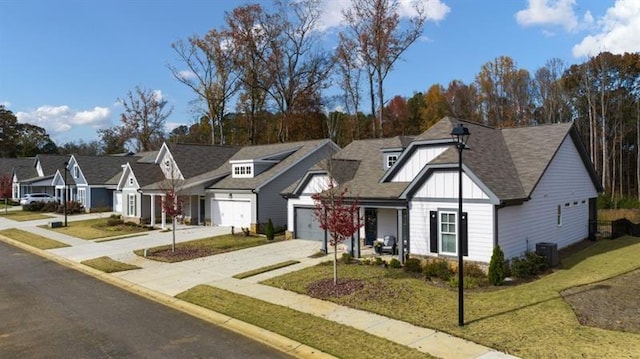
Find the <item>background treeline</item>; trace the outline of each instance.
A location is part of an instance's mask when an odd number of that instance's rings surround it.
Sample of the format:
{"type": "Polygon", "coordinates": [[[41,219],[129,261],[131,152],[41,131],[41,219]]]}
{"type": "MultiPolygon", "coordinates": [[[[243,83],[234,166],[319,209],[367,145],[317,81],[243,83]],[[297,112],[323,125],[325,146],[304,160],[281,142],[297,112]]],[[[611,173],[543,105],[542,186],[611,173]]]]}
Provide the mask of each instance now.
{"type": "Polygon", "coordinates": [[[195,120],[165,133],[165,121],[173,109],[153,91],[137,87],[119,101],[124,107],[119,126],[98,130],[99,141],[55,145],[41,127],[17,123],[9,110],[0,107],[1,124],[0,151],[6,157],[53,153],[106,154],[129,150],[144,151],[156,149],[164,140],[191,143],[245,145],[324,138],[330,138],[343,147],[353,140],[418,134],[446,115],[497,127],[529,126],[573,121],[578,127],[610,201],[615,206],[623,198],[640,200],[640,53],[614,54],[603,52],[578,64],[568,64],[553,58],[534,72],[521,68],[509,56],[502,56],[483,64],[471,84],[453,79],[449,84],[416,84],[416,92],[410,97],[392,96],[388,99],[384,91],[384,83],[394,64],[422,33],[425,17],[418,3],[413,18],[399,18],[397,0],[352,0],[352,6],[343,13],[347,26],[338,34],[339,44],[330,51],[321,47],[320,32],[316,31],[321,13],[316,0],[296,1],[276,0],[267,11],[259,5],[240,6],[225,15],[225,25],[202,35],[175,42],[172,46],[179,61],[168,66],[175,79],[194,91],[192,106],[195,120]]]}

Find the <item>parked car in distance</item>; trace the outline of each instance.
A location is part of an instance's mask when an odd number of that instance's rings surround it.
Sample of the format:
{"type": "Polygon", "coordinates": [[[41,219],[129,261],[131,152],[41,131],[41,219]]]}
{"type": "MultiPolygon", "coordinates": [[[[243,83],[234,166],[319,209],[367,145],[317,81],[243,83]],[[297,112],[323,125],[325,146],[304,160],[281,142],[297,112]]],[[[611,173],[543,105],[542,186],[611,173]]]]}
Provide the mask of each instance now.
{"type": "Polygon", "coordinates": [[[45,193],[32,193],[30,194],[26,194],[22,199],[21,197],[20,203],[21,205],[25,205],[36,202],[53,202],[57,201],[57,199],[49,194],[45,193]]]}

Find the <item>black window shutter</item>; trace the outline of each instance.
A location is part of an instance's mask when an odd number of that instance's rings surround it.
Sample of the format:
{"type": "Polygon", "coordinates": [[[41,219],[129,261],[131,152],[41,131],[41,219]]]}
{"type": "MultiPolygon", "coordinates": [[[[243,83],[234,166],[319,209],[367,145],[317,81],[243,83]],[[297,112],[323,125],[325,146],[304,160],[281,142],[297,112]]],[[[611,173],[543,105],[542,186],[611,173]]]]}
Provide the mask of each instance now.
{"type": "Polygon", "coordinates": [[[461,231],[460,235],[462,236],[462,248],[461,248],[463,256],[468,256],[468,216],[467,212],[463,212],[460,221],[461,219],[461,231]]]}
{"type": "Polygon", "coordinates": [[[430,211],[430,252],[434,253],[438,253],[438,212],[436,211],[430,211]]]}

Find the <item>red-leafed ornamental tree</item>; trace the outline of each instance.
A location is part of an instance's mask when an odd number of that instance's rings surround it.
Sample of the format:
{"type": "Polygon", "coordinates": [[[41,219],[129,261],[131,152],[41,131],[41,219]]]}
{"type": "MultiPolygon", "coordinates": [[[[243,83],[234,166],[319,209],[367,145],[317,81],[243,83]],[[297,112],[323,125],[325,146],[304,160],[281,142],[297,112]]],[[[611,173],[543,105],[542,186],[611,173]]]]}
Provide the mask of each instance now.
{"type": "Polygon", "coordinates": [[[12,179],[11,177],[7,175],[2,175],[4,176],[0,176],[0,198],[4,199],[5,208],[5,212],[6,214],[8,210],[7,208],[8,200],[12,195],[12,179]]]}
{"type": "Polygon", "coordinates": [[[317,193],[312,196],[315,205],[314,216],[319,223],[321,228],[329,234],[330,238],[329,244],[334,248],[334,285],[337,285],[337,245],[357,232],[362,225],[363,221],[358,219],[359,213],[358,202],[355,200],[348,202],[345,199],[347,189],[338,190],[335,186],[334,182],[330,180],[328,184],[328,189],[323,192],[317,193]]]}
{"type": "Polygon", "coordinates": [[[165,191],[164,199],[162,203],[162,209],[172,220],[172,252],[176,251],[175,250],[175,240],[176,222],[177,218],[183,214],[184,210],[182,200],[178,196],[175,189],[169,189],[165,191]]]}

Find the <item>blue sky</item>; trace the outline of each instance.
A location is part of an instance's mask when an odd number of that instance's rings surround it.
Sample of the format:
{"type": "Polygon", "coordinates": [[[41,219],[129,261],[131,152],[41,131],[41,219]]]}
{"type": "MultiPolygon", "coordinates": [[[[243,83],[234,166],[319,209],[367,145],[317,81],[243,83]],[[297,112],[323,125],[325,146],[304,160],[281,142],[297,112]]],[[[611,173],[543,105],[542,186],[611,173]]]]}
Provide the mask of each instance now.
{"type": "MultiPolygon", "coordinates": [[[[157,91],[175,109],[167,122],[168,130],[179,124],[190,124],[196,118],[189,103],[196,97],[187,87],[174,79],[166,65],[182,66],[170,46],[173,42],[223,26],[225,12],[248,2],[243,1],[165,0],[96,1],[44,0],[0,0],[0,13],[4,14],[0,26],[0,102],[17,115],[19,121],[33,123],[45,128],[57,144],[81,140],[88,142],[97,139],[96,129],[118,124],[122,107],[116,102],[136,86],[157,91]]],[[[606,50],[616,53],[640,51],[640,0],[511,0],[487,1],[465,0],[419,0],[425,3],[429,16],[422,39],[414,44],[397,64],[385,83],[385,94],[389,98],[395,95],[410,96],[417,91],[424,91],[437,82],[445,86],[452,80],[457,79],[471,83],[483,64],[503,55],[512,57],[519,67],[533,72],[551,58],[559,58],[570,64],[583,62],[587,56],[606,50]]],[[[335,46],[335,35],[340,29],[340,9],[349,4],[346,0],[323,0],[324,13],[322,27],[327,50],[335,46]]],[[[409,0],[400,0],[404,14],[410,14],[409,0]]]]}

